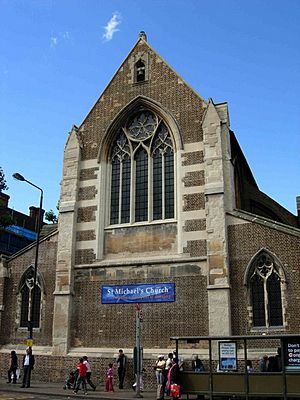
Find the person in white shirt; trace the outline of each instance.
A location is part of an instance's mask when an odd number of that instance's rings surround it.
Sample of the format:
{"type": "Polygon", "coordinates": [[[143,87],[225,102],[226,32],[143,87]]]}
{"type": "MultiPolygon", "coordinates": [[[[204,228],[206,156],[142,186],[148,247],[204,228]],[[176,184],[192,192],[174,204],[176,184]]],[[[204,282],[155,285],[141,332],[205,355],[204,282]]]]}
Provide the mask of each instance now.
{"type": "Polygon", "coordinates": [[[166,363],[166,370],[168,370],[172,367],[173,353],[169,353],[168,356],[166,363]]]}
{"type": "Polygon", "coordinates": [[[23,377],[22,388],[29,388],[30,386],[31,372],[34,366],[35,361],[32,352],[32,348],[30,347],[28,347],[24,356],[23,357],[23,377]]]}
{"type": "Polygon", "coordinates": [[[173,360],[175,357],[178,361],[179,369],[181,371],[183,371],[184,358],[183,357],[179,357],[175,349],[173,352],[173,360]]]}
{"type": "Polygon", "coordinates": [[[92,373],[90,364],[87,356],[85,356],[83,357],[84,361],[83,363],[85,364],[87,369],[86,376],[86,382],[91,386],[94,391],[96,390],[96,386],[94,384],[91,380],[91,375],[92,373]]]}

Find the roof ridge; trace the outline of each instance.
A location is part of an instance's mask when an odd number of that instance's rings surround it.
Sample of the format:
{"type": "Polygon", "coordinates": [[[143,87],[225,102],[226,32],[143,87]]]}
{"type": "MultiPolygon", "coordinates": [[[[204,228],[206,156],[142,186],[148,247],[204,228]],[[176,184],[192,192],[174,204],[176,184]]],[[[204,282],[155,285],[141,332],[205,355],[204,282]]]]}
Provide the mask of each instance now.
{"type": "Polygon", "coordinates": [[[235,209],[231,211],[227,211],[226,214],[241,218],[252,222],[271,227],[273,229],[279,230],[283,232],[292,234],[298,237],[300,237],[300,229],[283,223],[272,220],[266,217],[263,217],[259,215],[246,211],[238,209],[235,209]]]}
{"type": "MultiPolygon", "coordinates": [[[[8,262],[12,260],[16,257],[27,251],[35,246],[37,241],[35,239],[35,241],[31,243],[25,247],[20,250],[9,257],[7,259],[8,262]]],[[[50,233],[41,237],[40,236],[39,244],[43,242],[58,232],[58,228],[56,228],[50,233]]]]}

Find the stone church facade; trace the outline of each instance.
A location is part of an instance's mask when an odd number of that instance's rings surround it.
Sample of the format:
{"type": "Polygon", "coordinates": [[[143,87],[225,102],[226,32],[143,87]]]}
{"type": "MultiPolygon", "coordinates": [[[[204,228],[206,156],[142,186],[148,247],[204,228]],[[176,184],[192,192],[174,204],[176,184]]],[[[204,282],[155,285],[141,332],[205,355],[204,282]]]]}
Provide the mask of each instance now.
{"type": "MultiPolygon", "coordinates": [[[[173,283],[176,291],[175,302],[148,303],[142,304],[143,315],[142,342],[146,367],[156,355],[174,349],[169,336],[230,335],[289,333],[298,333],[300,325],[298,298],[300,277],[300,218],[291,213],[260,191],[234,134],[230,129],[227,103],[216,104],[201,98],[147,43],[146,35],[142,32],[133,48],[80,126],[73,126],[65,144],[58,227],[41,239],[37,281],[36,312],[34,323],[34,350],[38,356],[40,370],[47,379],[59,380],[74,363],[78,355],[88,354],[93,361],[94,368],[99,374],[122,347],[131,359],[135,339],[135,304],[102,304],[101,289],[103,285],[119,285],[173,283]]],[[[5,371],[7,355],[11,349],[24,349],[31,292],[30,281],[36,248],[33,244],[9,259],[2,259],[0,266],[0,316],[1,370],[5,371]]],[[[186,345],[187,358],[195,350],[186,345]]]]}

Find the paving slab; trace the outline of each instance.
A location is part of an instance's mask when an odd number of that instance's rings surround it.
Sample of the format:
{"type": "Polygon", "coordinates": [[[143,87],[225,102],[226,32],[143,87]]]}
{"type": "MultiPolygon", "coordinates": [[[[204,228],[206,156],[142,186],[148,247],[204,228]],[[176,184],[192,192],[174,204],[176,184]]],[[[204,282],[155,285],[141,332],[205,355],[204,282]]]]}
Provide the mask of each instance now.
{"type": "MultiPolygon", "coordinates": [[[[72,390],[63,390],[63,384],[41,382],[31,381],[31,388],[21,388],[21,383],[13,384],[11,383],[9,384],[2,380],[0,383],[0,392],[19,393],[26,394],[36,394],[45,395],[61,397],[78,398],[88,398],[106,400],[112,399],[117,400],[129,400],[137,398],[136,394],[133,390],[125,389],[121,390],[117,388],[114,392],[106,392],[103,387],[97,387],[95,391],[91,390],[93,389],[88,390],[88,394],[84,395],[83,391],[79,390],[75,395],[72,390]]],[[[145,391],[141,393],[144,399],[156,400],[156,392],[152,390],[153,391],[145,391]]]]}

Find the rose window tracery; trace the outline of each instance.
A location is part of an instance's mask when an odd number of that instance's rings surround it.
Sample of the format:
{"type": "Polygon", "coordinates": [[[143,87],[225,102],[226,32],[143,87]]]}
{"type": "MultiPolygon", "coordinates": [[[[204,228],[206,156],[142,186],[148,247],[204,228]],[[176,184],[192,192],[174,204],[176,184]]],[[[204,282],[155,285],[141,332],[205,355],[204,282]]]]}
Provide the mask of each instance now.
{"type": "Polygon", "coordinates": [[[129,123],[127,127],[128,133],[131,138],[140,140],[144,140],[152,136],[155,131],[157,127],[158,123],[156,116],[152,113],[148,111],[142,111],[134,116],[134,117],[129,123]]]}

